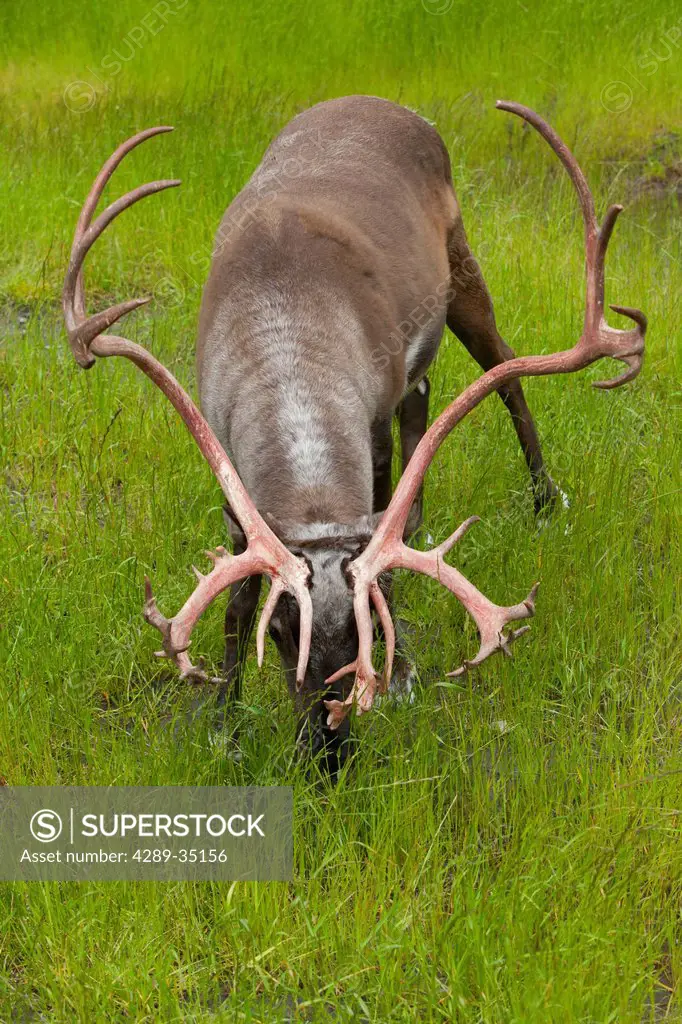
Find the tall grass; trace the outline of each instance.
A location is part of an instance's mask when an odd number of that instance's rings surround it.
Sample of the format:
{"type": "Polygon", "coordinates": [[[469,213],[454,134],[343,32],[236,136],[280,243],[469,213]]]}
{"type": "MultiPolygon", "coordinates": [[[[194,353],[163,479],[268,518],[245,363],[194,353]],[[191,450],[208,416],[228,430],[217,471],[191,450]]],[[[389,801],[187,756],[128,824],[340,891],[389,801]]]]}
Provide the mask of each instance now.
{"type": "MultiPolygon", "coordinates": [[[[438,16],[439,2],[169,4],[165,25],[146,4],[17,3],[0,8],[0,290],[0,440],[5,470],[0,489],[0,774],[11,784],[292,784],[295,789],[296,879],[290,884],[3,884],[0,893],[0,1020],[487,1022],[639,1022],[680,974],[680,654],[680,239],[678,202],[663,186],[676,175],[682,53],[669,41],[680,15],[670,3],[454,4],[438,16]],[[410,625],[423,686],[411,707],[385,706],[356,725],[356,753],[335,788],[306,774],[292,758],[293,716],[272,650],[263,673],[250,666],[240,718],[242,759],[237,762],[211,743],[211,712],[152,656],[156,643],[140,617],[141,577],[149,572],[163,609],[176,609],[193,585],[188,566],[223,538],[219,492],[171,410],[132,367],[109,362],[84,375],[74,367],[54,307],[78,209],[102,159],[132,131],[158,122],[179,130],[142,148],[117,173],[111,196],[151,178],[179,176],[184,188],[135,207],[100,242],[87,270],[91,300],[155,292],[154,309],[131,319],[127,329],[192,385],[194,329],[206,258],[222,210],[251,172],[272,135],[298,110],[325,97],[356,91],[396,98],[435,120],[449,147],[467,228],[492,292],[502,333],[520,353],[567,347],[578,337],[582,316],[581,228],[571,185],[541,139],[492,107],[499,96],[531,104],[548,116],[578,154],[600,203],[626,199],[607,265],[608,299],[645,308],[651,323],[645,372],[626,390],[600,395],[587,386],[604,368],[572,378],[531,381],[526,388],[552,472],[573,505],[539,533],[532,522],[526,473],[507,414],[495,399],[478,409],[441,451],[427,486],[427,525],[437,540],[475,511],[485,518],[454,553],[456,565],[496,600],[514,600],[541,578],[538,613],[511,663],[498,658],[461,682],[444,677],[477,642],[457,603],[425,579],[400,580],[400,609],[410,625]]],[[[448,335],[433,375],[434,414],[479,371],[448,335]]],[[[213,608],[198,628],[194,644],[217,667],[221,652],[221,608],[213,608]]]]}

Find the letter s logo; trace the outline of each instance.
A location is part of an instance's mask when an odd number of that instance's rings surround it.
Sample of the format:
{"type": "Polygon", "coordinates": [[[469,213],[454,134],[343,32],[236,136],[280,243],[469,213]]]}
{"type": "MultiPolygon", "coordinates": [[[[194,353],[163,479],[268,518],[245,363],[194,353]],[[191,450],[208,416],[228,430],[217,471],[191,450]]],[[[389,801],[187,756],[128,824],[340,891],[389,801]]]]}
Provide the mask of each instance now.
{"type": "Polygon", "coordinates": [[[41,809],[32,816],[30,823],[30,830],[35,839],[41,842],[51,842],[58,838],[62,830],[62,821],[58,813],[50,809],[41,809]]]}

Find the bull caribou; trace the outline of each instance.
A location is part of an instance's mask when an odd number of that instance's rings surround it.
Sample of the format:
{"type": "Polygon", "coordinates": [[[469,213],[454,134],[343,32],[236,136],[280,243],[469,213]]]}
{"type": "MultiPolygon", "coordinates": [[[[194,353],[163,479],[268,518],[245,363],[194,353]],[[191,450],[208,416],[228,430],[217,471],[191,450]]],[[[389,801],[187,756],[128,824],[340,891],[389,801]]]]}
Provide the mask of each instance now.
{"type": "Polygon", "coordinates": [[[520,384],[521,377],[575,372],[606,356],[625,362],[626,372],[595,387],[614,388],[634,378],[641,368],[647,320],[637,308],[610,307],[635,322],[628,331],[611,328],[604,317],[604,259],[621,205],[610,206],[600,227],[590,189],[573,155],[552,128],[531,109],[508,101],[496,104],[534,126],[562,162],[578,195],[585,231],[586,292],[583,333],[573,348],[554,354],[517,357],[498,333],[490,294],[468,243],[453,185],[448,150],[434,128],[418,114],[386,100],[355,95],[319,104],[295,117],[275,139],[249,181],[228,207],[219,229],[198,320],[197,363],[201,412],[168,370],[140,345],[104,331],[149,298],[131,299],[88,317],[81,269],[89,249],[116,216],[142,198],[180,184],[174,179],[145,184],[116,200],[93,220],[102,191],[122,158],[146,139],[172,130],[158,126],[136,134],[117,149],[98,174],[79,217],[64,286],[63,307],[70,344],[79,366],[90,368],[98,358],[119,355],[130,359],[162,390],[185,422],[223,491],[233,552],[217,547],[208,574],[197,571],[196,589],[172,619],[160,613],[147,578],[144,618],[162,634],[162,655],[174,661],[185,680],[206,681],[206,671],[187,654],[194,624],[210,603],[229,587],[222,697],[239,694],[247,644],[256,616],[262,576],[271,581],[255,634],[259,666],[268,630],[277,647],[299,715],[299,743],[335,758],[349,729],[348,710],[365,713],[406,667],[390,611],[390,571],[399,568],[427,575],[447,587],[470,613],[480,633],[480,650],[451,674],[459,674],[509,645],[530,627],[516,625],[534,614],[537,583],[524,600],[506,607],[493,603],[444,558],[477,518],[468,518],[445,541],[425,551],[406,543],[421,521],[423,476],[451,430],[493,390],[508,408],[530,471],[537,511],[556,500],[558,491],[544,465],[537,432],[520,384]],[[485,371],[427,427],[428,373],[446,324],[485,371]],[[391,495],[392,420],[399,419],[403,473],[391,495]],[[374,666],[375,624],[386,640],[383,671],[374,666]]]}

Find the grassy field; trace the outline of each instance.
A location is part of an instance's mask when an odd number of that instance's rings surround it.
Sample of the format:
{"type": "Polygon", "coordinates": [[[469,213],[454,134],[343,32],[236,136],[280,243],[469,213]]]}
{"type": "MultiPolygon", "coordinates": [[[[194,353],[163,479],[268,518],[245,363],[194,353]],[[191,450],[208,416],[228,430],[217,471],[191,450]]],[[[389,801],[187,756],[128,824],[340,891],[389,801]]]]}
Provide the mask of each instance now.
{"type": "MultiPolygon", "coordinates": [[[[295,880],[291,883],[3,884],[0,888],[0,1021],[335,1021],[551,1024],[680,1020],[682,849],[680,506],[681,245],[679,196],[682,118],[682,19],[672,0],[583,2],[392,0],[209,4],[205,0],[16,3],[0,8],[0,441],[4,466],[0,490],[0,777],[11,784],[293,784],[295,791],[295,880]],[[152,654],[159,642],[140,617],[143,575],[151,574],[162,609],[178,608],[192,586],[189,565],[224,538],[219,491],[172,410],[133,367],[109,361],[84,375],[71,360],[57,302],[75,218],[94,174],[115,145],[139,128],[166,122],[179,130],[141,148],[116,175],[114,193],[153,178],[180,176],[184,187],[130,210],[99,245],[89,269],[91,306],[152,291],[158,301],[126,326],[192,387],[194,329],[207,258],[219,217],[277,131],[298,109],[352,91],[395,98],[434,120],[448,145],[469,235],[495,299],[500,330],[520,354],[566,348],[579,337],[583,305],[581,223],[568,179],[541,139],[493,106],[498,97],[530,104],[548,117],[580,158],[603,212],[608,202],[626,202],[607,260],[607,299],[644,308],[650,319],[645,370],[634,384],[609,394],[588,387],[613,369],[601,365],[575,378],[537,379],[526,386],[551,471],[572,502],[540,533],[533,523],[527,475],[507,414],[493,397],[463,424],[440,453],[427,484],[426,521],[437,540],[474,512],[484,517],[454,553],[455,564],[496,601],[517,601],[541,578],[538,614],[511,661],[496,658],[462,681],[444,676],[476,647],[476,635],[454,598],[422,578],[399,580],[401,609],[412,627],[422,684],[412,707],[385,705],[356,725],[357,749],[335,788],[308,777],[292,757],[294,719],[272,646],[263,673],[251,665],[241,707],[241,762],[210,743],[211,712],[152,654]]],[[[433,375],[434,414],[478,372],[462,347],[447,335],[433,375]]],[[[201,622],[193,647],[219,666],[223,607],[213,607],[201,622]]]]}

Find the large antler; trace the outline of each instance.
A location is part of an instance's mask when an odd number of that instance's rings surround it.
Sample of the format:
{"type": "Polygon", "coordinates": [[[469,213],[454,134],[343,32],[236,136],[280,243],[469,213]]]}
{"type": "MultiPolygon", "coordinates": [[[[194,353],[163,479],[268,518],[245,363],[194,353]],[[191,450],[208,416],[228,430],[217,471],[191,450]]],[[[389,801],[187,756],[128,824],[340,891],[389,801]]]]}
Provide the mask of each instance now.
{"type": "Polygon", "coordinates": [[[124,156],[148,138],[171,131],[170,127],[161,126],[142,131],[122,144],[102,167],[83,206],[77,225],[63,291],[63,309],[69,339],[76,361],[84,368],[92,367],[96,357],[124,356],[136,364],[162,391],[178,411],[216,477],[248,541],[246,552],[234,557],[219,547],[216,554],[208,553],[215,565],[206,577],[196,570],[198,585],[181,610],[172,619],[166,619],[157,609],[148,578],[146,584],[145,619],[162,633],[163,649],[159,654],[174,659],[184,678],[205,679],[202,668],[193,666],[186,652],[194,624],[215,597],[233,583],[255,574],[269,575],[272,586],[259,623],[257,636],[258,658],[262,663],[265,633],[280,594],[288,590],[297,600],[301,611],[297,681],[303,682],[308,659],[312,626],[312,606],[308,585],[309,570],[304,560],[293,555],[277,537],[259,514],[220,443],[194,403],[170,372],[143,347],[124,338],[102,333],[127,313],[148,302],[149,298],[131,299],[90,317],[86,316],[82,269],[86,254],[104,230],[120,213],[146,196],[180,184],[178,180],[164,180],[143,185],[118,199],[105,209],[93,223],[92,218],[105,185],[124,156]]]}
{"type": "Polygon", "coordinates": [[[510,655],[509,644],[530,627],[523,626],[504,634],[506,625],[533,616],[537,583],[523,602],[506,608],[494,604],[454,568],[444,563],[444,556],[478,517],[471,517],[441,545],[424,553],[403,544],[403,532],[411,506],[433,457],[452,429],[489,394],[519,377],[575,372],[606,356],[624,361],[629,368],[618,378],[593,385],[600,388],[615,388],[634,378],[641,369],[647,320],[641,310],[611,305],[612,309],[634,321],[635,327],[628,330],[612,329],[604,319],[604,258],[621,205],[610,206],[600,228],[596,219],[593,198],[583,173],[568,148],[550,126],[535,112],[520,104],[498,101],[497,107],[520,116],[535,127],[562,161],[578,194],[585,227],[586,302],[583,333],[574,348],[551,355],[516,358],[499,365],[482,375],[448,406],[421,439],[367,548],[348,566],[354,586],[354,605],[359,637],[358,659],[334,675],[329,682],[354,671],[356,680],[346,701],[326,701],[329,726],[336,729],[354,703],[359,714],[370,709],[381,680],[372,663],[373,636],[370,601],[376,606],[384,625],[387,651],[384,681],[389,680],[394,648],[394,628],[385,628],[388,609],[377,606],[376,581],[380,574],[394,568],[410,569],[435,578],[451,590],[476,622],[480,636],[480,648],[475,657],[450,674],[459,675],[497,651],[510,655]]]}

